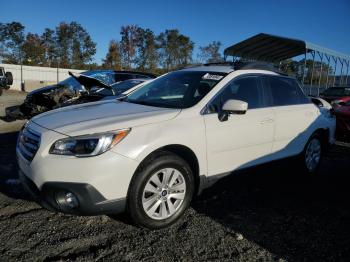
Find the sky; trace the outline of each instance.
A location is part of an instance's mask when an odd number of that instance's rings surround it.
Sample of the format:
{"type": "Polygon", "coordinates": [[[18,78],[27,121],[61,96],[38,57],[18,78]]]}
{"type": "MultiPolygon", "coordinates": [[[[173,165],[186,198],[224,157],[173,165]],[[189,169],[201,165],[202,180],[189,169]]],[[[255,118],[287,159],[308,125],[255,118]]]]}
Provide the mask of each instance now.
{"type": "Polygon", "coordinates": [[[76,21],[85,27],[97,44],[97,51],[94,62],[100,63],[105,56],[111,39],[120,40],[120,29],[122,25],[135,24],[144,28],[149,28],[157,34],[167,29],[179,29],[181,33],[189,36],[195,44],[194,57],[195,59],[199,46],[204,46],[213,41],[220,41],[224,48],[261,32],[305,40],[350,55],[350,0],[304,0],[279,0],[245,0],[239,1],[231,0],[178,0],[174,1],[166,0],[126,0],[122,1],[114,0],[58,0],[54,1],[44,0],[0,0],[2,10],[12,10],[0,13],[0,24],[15,21],[21,22],[26,27],[26,31],[41,34],[45,27],[53,28],[63,21],[67,22],[76,21]]]}

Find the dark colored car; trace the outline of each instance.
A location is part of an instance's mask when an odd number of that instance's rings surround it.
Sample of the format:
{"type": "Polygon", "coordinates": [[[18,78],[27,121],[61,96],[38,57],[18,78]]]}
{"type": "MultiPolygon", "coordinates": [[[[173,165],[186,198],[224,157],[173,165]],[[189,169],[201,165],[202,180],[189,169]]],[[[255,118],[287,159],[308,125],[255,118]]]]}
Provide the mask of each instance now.
{"type": "Polygon", "coordinates": [[[340,99],[333,105],[334,107],[334,113],[336,117],[336,124],[337,122],[336,131],[336,136],[338,140],[346,142],[350,142],[350,96],[345,98],[340,99]]]}
{"type": "Polygon", "coordinates": [[[9,89],[10,87],[13,83],[13,77],[11,72],[5,72],[5,69],[2,67],[0,67],[0,96],[2,95],[3,89],[9,89]]]}
{"type": "Polygon", "coordinates": [[[350,96],[350,87],[331,87],[327,89],[322,93],[320,95],[321,98],[329,102],[330,103],[333,101],[343,97],[350,96]]]}
{"type": "Polygon", "coordinates": [[[91,71],[87,71],[79,74],[68,73],[72,76],[64,80],[55,85],[40,88],[29,93],[28,94],[23,104],[5,108],[6,116],[1,118],[2,120],[10,122],[19,119],[29,119],[35,115],[61,107],[71,105],[98,101],[106,97],[113,98],[124,92],[126,87],[130,88],[146,80],[154,79],[156,75],[145,73],[126,71],[100,70],[95,70],[91,71]],[[128,80],[135,80],[121,85],[120,84],[128,80]]]}
{"type": "Polygon", "coordinates": [[[91,88],[89,94],[86,94],[79,97],[75,99],[71,99],[64,102],[59,106],[62,107],[70,105],[79,104],[98,101],[106,100],[115,99],[121,95],[126,91],[138,85],[150,80],[149,78],[139,78],[137,79],[131,79],[120,82],[115,83],[110,86],[106,87],[104,87],[100,84],[95,86],[91,88]]]}

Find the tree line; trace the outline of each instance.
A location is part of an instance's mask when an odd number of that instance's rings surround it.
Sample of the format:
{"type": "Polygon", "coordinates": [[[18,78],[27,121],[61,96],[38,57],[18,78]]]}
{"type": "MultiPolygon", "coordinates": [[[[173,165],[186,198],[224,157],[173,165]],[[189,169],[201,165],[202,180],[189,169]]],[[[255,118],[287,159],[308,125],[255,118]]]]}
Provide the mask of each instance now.
{"type": "Polygon", "coordinates": [[[194,42],[187,36],[183,34],[177,29],[168,29],[156,35],[150,28],[143,28],[136,25],[127,25],[121,27],[119,40],[114,39],[110,41],[107,52],[101,64],[94,63],[94,56],[96,53],[96,44],[86,29],[80,24],[74,21],[69,23],[62,22],[54,28],[45,28],[41,35],[25,31],[25,26],[18,22],[4,23],[0,23],[0,59],[4,63],[21,64],[28,65],[83,69],[95,69],[136,70],[157,73],[161,73],[183,67],[195,62],[216,62],[224,60],[220,53],[221,43],[218,41],[214,41],[206,46],[199,46],[197,58],[193,59],[194,42]]]}

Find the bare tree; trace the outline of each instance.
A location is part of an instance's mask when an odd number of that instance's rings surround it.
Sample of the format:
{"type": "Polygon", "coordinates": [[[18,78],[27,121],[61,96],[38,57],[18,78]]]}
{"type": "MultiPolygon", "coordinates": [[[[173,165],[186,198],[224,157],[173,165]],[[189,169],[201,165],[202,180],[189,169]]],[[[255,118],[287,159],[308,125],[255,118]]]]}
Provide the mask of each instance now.
{"type": "Polygon", "coordinates": [[[203,46],[199,47],[199,51],[198,58],[201,62],[208,63],[216,62],[220,62],[224,61],[224,60],[219,51],[221,46],[221,42],[217,41],[213,41],[213,42],[206,46],[203,46]]]}

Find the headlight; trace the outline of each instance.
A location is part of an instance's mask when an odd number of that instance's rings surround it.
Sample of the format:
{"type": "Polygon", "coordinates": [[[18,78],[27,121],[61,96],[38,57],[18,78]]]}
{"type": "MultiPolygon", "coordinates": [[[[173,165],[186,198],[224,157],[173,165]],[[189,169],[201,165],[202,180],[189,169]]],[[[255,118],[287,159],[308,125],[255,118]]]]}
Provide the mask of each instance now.
{"type": "Polygon", "coordinates": [[[125,129],[112,132],[104,133],[72,137],[61,139],[57,141],[52,145],[50,150],[50,154],[66,155],[70,155],[80,157],[96,156],[105,152],[120,142],[130,131],[130,129],[125,129]]]}

